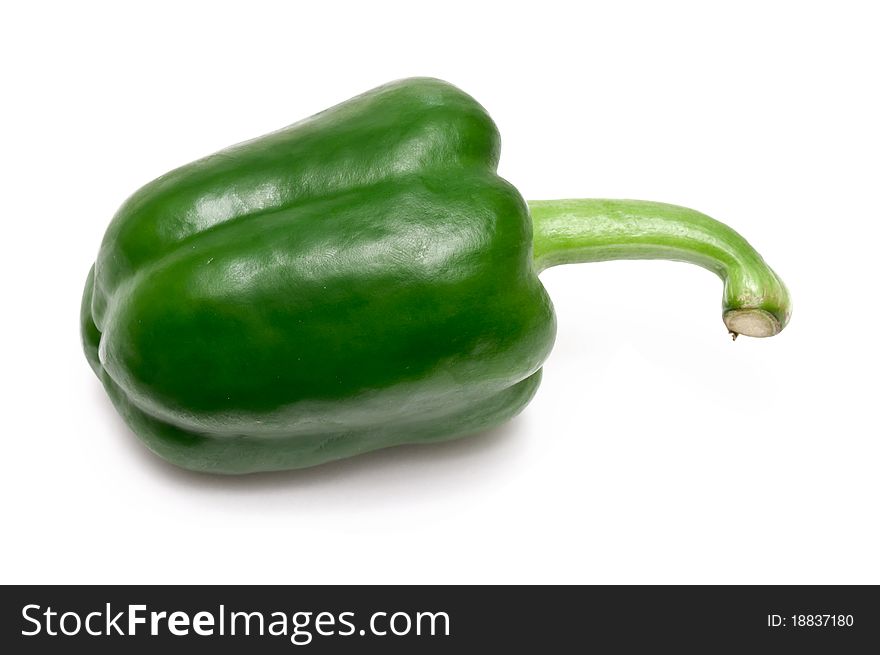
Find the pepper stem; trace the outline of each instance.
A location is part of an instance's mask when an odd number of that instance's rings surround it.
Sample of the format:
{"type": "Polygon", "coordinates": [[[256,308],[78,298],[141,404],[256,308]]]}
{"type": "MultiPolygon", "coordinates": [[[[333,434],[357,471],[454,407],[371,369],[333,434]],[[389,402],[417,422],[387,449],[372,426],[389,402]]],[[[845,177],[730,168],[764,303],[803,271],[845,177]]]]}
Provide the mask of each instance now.
{"type": "Polygon", "coordinates": [[[630,200],[579,199],[529,201],[534,231],[534,262],[539,272],[555,265],[626,259],[666,259],[693,263],[716,273],[723,281],[723,321],[732,335],[741,334],[754,337],[768,337],[779,333],[788,322],[791,311],[789,295],[782,281],[748,242],[728,226],[694,210],[664,203],[630,200]]]}

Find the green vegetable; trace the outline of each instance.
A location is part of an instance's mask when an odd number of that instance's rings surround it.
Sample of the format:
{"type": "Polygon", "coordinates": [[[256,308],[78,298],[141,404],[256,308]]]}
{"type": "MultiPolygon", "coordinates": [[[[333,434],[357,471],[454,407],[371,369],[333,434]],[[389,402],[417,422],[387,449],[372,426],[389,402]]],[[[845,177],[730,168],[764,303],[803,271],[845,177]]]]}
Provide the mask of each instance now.
{"type": "Polygon", "coordinates": [[[444,440],[483,430],[518,414],[534,394],[556,333],[552,305],[536,274],[555,264],[625,258],[667,258],[694,262],[717,273],[724,281],[724,320],[731,332],[755,336],[776,335],[787,323],[790,303],[782,283],[744,239],[727,227],[697,212],[669,205],[634,201],[578,200],[525,203],[514,187],[496,175],[500,144],[497,129],[483,108],[460,90],[436,79],[409,79],[383,86],[282,130],[236,146],[177,169],[144,186],[125,202],[110,224],[84,289],[81,330],[86,356],[124,419],[152,451],[177,465],[197,471],[238,473],[306,467],[392,445],[444,440]]]}

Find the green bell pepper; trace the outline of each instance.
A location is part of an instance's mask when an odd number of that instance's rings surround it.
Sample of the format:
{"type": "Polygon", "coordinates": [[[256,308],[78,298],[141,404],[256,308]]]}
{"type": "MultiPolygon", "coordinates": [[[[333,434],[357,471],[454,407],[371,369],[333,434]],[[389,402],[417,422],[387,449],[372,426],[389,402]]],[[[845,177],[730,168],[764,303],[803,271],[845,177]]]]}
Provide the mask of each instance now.
{"type": "Polygon", "coordinates": [[[148,448],[170,462],[195,471],[235,473],[301,468],[394,445],[444,440],[485,430],[518,414],[534,395],[555,336],[555,314],[537,273],[556,264],[626,258],[668,258],[693,262],[713,271],[724,280],[723,317],[731,333],[770,337],[784,328],[789,316],[789,298],[782,283],[744,239],[724,225],[692,210],[658,203],[600,200],[525,202],[515,188],[496,174],[500,145],[498,130],[484,109],[467,94],[440,80],[417,78],[387,84],[284,129],[225,150],[172,171],[141,188],[123,204],[109,226],[82,296],[81,329],[85,354],[119,412],[148,448]]]}

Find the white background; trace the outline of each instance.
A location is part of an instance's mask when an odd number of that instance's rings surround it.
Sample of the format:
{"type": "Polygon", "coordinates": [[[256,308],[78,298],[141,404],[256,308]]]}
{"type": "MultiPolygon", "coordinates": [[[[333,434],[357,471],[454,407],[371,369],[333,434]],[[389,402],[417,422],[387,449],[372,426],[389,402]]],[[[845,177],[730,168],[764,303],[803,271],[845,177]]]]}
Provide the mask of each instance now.
{"type": "Polygon", "coordinates": [[[880,583],[880,440],[877,427],[878,318],[878,21],[868,2],[608,3],[353,2],[267,3],[250,1],[233,8],[220,3],[22,3],[2,15],[2,345],[2,582],[281,582],[880,583]],[[389,80],[414,75],[440,76],[472,94],[489,110],[503,133],[502,173],[528,198],[630,197],[688,205],[729,223],[749,239],[788,283],[796,305],[791,325],[775,339],[730,341],[720,319],[721,282],[700,268],[667,262],[620,262],[555,268],[541,275],[558,310],[559,335],[537,396],[521,416],[498,430],[455,443],[395,449],[306,471],[238,478],[207,477],[176,470],[148,453],[116,415],[79,349],[78,314],[82,284],[112,213],[131,191],[170,168],[290,123],[389,80]]]}

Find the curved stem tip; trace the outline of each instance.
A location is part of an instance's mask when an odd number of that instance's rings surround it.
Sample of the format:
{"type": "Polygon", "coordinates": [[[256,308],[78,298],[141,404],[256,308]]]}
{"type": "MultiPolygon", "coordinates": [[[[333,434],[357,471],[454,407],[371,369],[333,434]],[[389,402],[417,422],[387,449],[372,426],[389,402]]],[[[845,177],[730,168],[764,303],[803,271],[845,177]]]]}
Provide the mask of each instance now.
{"type": "Polygon", "coordinates": [[[534,261],[539,272],[554,265],[626,259],[666,259],[693,263],[716,273],[723,281],[723,321],[733,336],[741,334],[754,337],[768,337],[779,333],[790,319],[791,307],[789,295],[782,281],[745,239],[729,227],[703,214],[687,208],[656,202],[628,200],[579,199],[570,200],[529,201],[534,231],[534,261]]]}

